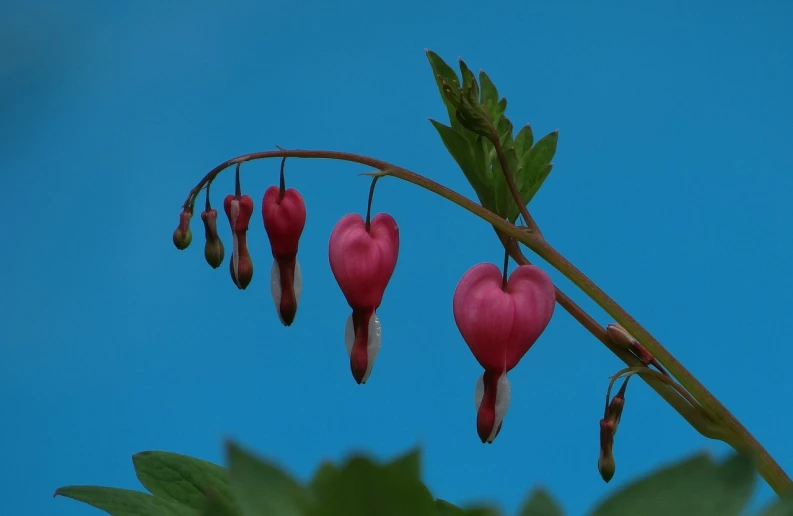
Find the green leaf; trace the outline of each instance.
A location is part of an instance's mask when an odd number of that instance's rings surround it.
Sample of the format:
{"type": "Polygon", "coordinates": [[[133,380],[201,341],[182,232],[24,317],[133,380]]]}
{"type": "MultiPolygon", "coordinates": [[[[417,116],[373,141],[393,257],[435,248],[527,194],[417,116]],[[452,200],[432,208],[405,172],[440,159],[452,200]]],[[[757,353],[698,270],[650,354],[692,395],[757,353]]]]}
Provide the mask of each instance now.
{"type": "Polygon", "coordinates": [[[439,134],[444,144],[470,183],[483,205],[492,204],[490,200],[490,187],[486,173],[483,164],[475,159],[472,149],[472,145],[467,139],[454,129],[438,122],[434,120],[429,119],[439,134]]]}
{"type": "Polygon", "coordinates": [[[466,509],[457,506],[441,499],[435,500],[436,512],[437,516],[500,516],[500,511],[493,507],[484,506],[482,505],[472,506],[466,509]]]}
{"type": "Polygon", "coordinates": [[[434,52],[428,49],[425,49],[426,54],[434,75],[437,86],[441,97],[447,109],[451,127],[457,129],[460,125],[456,118],[456,109],[446,97],[444,93],[442,84],[444,80],[453,88],[459,89],[461,86],[460,81],[455,71],[439,56],[434,52]]]}
{"type": "Polygon", "coordinates": [[[467,511],[451,503],[441,499],[435,499],[436,514],[439,516],[465,516],[467,511]]]}
{"type": "Polygon", "coordinates": [[[498,102],[498,92],[496,87],[487,74],[482,70],[479,71],[479,80],[481,88],[480,102],[487,108],[495,124],[496,121],[496,110],[498,102]]]}
{"type": "Polygon", "coordinates": [[[530,150],[533,144],[533,134],[530,124],[525,124],[518,133],[515,138],[515,146],[516,152],[522,163],[524,160],[524,154],[530,150]]]}
{"type": "Polygon", "coordinates": [[[501,516],[501,511],[495,507],[477,504],[469,506],[465,509],[466,516],[501,516]]]}
{"type": "Polygon", "coordinates": [[[505,148],[514,146],[513,137],[513,125],[509,119],[505,116],[499,120],[497,127],[497,131],[501,145],[505,148]]]}
{"type": "Polygon", "coordinates": [[[527,179],[528,173],[522,169],[521,176],[524,182],[518,181],[519,189],[524,205],[528,204],[537,192],[553,169],[553,165],[551,163],[538,172],[534,172],[532,179],[527,179]]]}
{"type": "Polygon", "coordinates": [[[101,510],[112,516],[197,516],[198,512],[192,508],[142,492],[118,488],[91,486],[69,486],[58,489],[55,494],[83,502],[101,510]]]}
{"type": "Polygon", "coordinates": [[[420,481],[421,471],[421,453],[419,448],[415,448],[394,459],[386,465],[387,469],[395,471],[397,474],[416,479],[420,481]]]}
{"type": "Polygon", "coordinates": [[[433,499],[426,487],[405,467],[380,466],[365,457],[357,456],[351,458],[346,464],[332,475],[325,475],[321,481],[312,485],[318,504],[311,516],[334,516],[338,515],[353,516],[399,516],[406,515],[425,516],[436,515],[433,499]]]}
{"type": "Polygon", "coordinates": [[[496,106],[494,114],[492,118],[495,124],[505,112],[507,107],[507,101],[505,97],[500,100],[496,106]]]}
{"type": "Polygon", "coordinates": [[[275,466],[248,453],[230,441],[227,445],[227,454],[232,490],[243,515],[248,516],[303,516],[309,508],[310,502],[309,493],[299,484],[288,475],[275,466]]]}
{"type": "Polygon", "coordinates": [[[563,516],[563,511],[551,497],[549,493],[543,489],[536,489],[532,491],[527,500],[519,512],[519,516],[563,516]]]}
{"type": "Polygon", "coordinates": [[[793,496],[775,501],[759,514],[759,516],[793,516],[793,496]]]}
{"type": "Polygon", "coordinates": [[[530,170],[536,169],[540,169],[551,163],[556,152],[558,141],[558,131],[553,131],[539,140],[529,149],[524,149],[522,160],[525,167],[530,170]]]}
{"type": "Polygon", "coordinates": [[[329,461],[325,461],[320,466],[315,473],[310,485],[310,489],[315,489],[325,482],[329,481],[341,470],[329,461]]]}
{"type": "Polygon", "coordinates": [[[154,495],[180,503],[196,509],[202,509],[206,504],[206,497],[209,490],[214,490],[222,500],[233,507],[233,502],[228,477],[228,471],[224,468],[215,464],[195,458],[175,453],[154,451],[147,451],[136,454],[132,457],[137,477],[143,486],[154,495]]]}
{"type": "MultiPolygon", "coordinates": [[[[513,222],[517,217],[519,210],[508,184],[497,155],[493,152],[492,161],[493,176],[492,183],[492,190],[496,208],[494,211],[500,216],[513,222]]],[[[509,170],[513,175],[513,181],[519,186],[518,180],[523,174],[513,144],[506,147],[502,147],[509,170]]]]}
{"type": "Polygon", "coordinates": [[[516,180],[517,185],[524,203],[528,204],[542,185],[544,181],[550,173],[552,168],[551,162],[555,154],[558,141],[558,131],[554,131],[545,136],[538,141],[529,149],[524,151],[523,157],[521,161],[522,167],[522,172],[516,180]]]}
{"type": "Polygon", "coordinates": [[[644,516],[692,515],[703,516],[738,516],[750,498],[754,485],[755,478],[754,469],[750,461],[740,456],[734,457],[719,465],[715,464],[711,458],[704,454],[700,454],[691,458],[663,469],[621,490],[598,506],[594,512],[594,516],[621,516],[627,514],[640,514],[644,516]]]}
{"type": "Polygon", "coordinates": [[[475,75],[471,71],[462,59],[459,59],[459,64],[463,85],[464,93],[469,96],[472,102],[479,103],[480,93],[479,87],[477,83],[475,75]]]}
{"type": "Polygon", "coordinates": [[[237,516],[239,513],[234,507],[213,489],[209,489],[203,506],[200,513],[201,516],[237,516]]]}

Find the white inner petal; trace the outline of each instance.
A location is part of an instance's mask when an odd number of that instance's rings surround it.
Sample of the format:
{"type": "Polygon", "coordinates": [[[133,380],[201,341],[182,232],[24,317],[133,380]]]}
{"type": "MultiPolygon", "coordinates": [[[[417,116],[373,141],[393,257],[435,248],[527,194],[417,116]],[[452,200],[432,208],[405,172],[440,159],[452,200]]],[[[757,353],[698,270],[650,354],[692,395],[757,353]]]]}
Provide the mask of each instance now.
{"type": "Polygon", "coordinates": [[[354,330],[353,319],[351,314],[347,320],[345,330],[345,345],[348,355],[350,357],[355,337],[354,330]]]}
{"type": "Polygon", "coordinates": [[[374,363],[380,351],[382,338],[381,325],[380,321],[376,313],[373,313],[370,319],[368,327],[368,332],[367,353],[368,363],[366,372],[362,380],[365,384],[370,374],[374,363]]]}
{"type": "Polygon", "coordinates": [[[491,442],[495,439],[496,433],[504,418],[509,408],[511,395],[511,387],[505,371],[502,374],[498,381],[497,387],[495,409],[495,420],[493,428],[489,437],[487,442],[491,442]]]}
{"type": "Polygon", "coordinates": [[[280,269],[276,260],[273,263],[271,270],[271,293],[279,319],[283,325],[284,322],[280,312],[280,305],[282,293],[280,282],[280,269]]]}
{"type": "Polygon", "coordinates": [[[239,201],[233,200],[231,203],[230,215],[231,215],[230,219],[232,231],[233,239],[232,264],[234,273],[234,280],[238,287],[240,287],[239,280],[239,262],[238,239],[235,229],[239,213],[239,201]]]}
{"type": "Polygon", "coordinates": [[[480,406],[482,402],[484,394],[484,384],[483,379],[484,375],[480,375],[477,381],[475,389],[474,398],[476,411],[478,412],[480,406]]]}
{"type": "Polygon", "coordinates": [[[295,259],[294,282],[294,293],[296,305],[300,304],[299,303],[302,291],[302,274],[300,265],[296,258],[295,259]]]}

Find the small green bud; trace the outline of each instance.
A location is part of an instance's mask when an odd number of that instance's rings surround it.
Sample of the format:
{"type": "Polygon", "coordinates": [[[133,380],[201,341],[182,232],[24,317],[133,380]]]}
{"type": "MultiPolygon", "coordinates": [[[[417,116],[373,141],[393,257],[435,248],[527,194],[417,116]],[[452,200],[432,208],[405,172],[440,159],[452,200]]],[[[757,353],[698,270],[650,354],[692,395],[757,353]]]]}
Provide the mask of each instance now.
{"type": "Polygon", "coordinates": [[[615,424],[613,420],[605,419],[600,419],[600,453],[598,461],[598,470],[604,481],[608,483],[612,478],[615,472],[615,463],[612,452],[613,446],[613,440],[615,429],[615,424]]]}
{"type": "Polygon", "coordinates": [[[201,217],[204,224],[206,241],[204,252],[206,261],[212,268],[216,269],[222,264],[224,257],[224,246],[218,235],[217,228],[217,210],[210,208],[201,213],[201,217]]]}
{"type": "Polygon", "coordinates": [[[186,249],[190,244],[192,240],[192,233],[189,225],[193,212],[192,207],[185,207],[180,215],[180,222],[173,234],[173,242],[176,248],[180,250],[186,249]]]}

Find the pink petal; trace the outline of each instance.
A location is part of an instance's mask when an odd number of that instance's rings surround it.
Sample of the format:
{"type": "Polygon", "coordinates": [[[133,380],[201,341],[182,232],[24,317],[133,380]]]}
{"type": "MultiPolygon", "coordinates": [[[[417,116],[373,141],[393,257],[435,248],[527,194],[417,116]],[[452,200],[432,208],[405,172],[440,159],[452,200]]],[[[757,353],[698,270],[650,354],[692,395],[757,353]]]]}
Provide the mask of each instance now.
{"type": "Polygon", "coordinates": [[[271,186],[265,192],[262,204],[262,213],[265,229],[269,239],[274,257],[296,254],[298,250],[299,239],[305,226],[306,218],[306,208],[303,198],[297,190],[290,188],[285,190],[283,199],[279,199],[280,191],[279,187],[271,186]]]}
{"type": "Polygon", "coordinates": [[[373,309],[379,307],[386,287],[393,273],[397,261],[399,244],[399,233],[397,224],[391,216],[381,212],[371,220],[370,231],[366,232],[363,218],[357,214],[349,214],[341,219],[332,232],[329,244],[329,262],[335,278],[351,307],[355,309],[373,309]]]}
{"type": "Polygon", "coordinates": [[[550,278],[539,268],[529,265],[521,266],[514,270],[508,281],[506,292],[501,289],[502,273],[496,265],[483,263],[469,269],[458,284],[453,300],[453,310],[456,324],[463,338],[482,367],[487,370],[511,370],[534,343],[547,326],[551,318],[555,304],[555,292],[550,278]]]}

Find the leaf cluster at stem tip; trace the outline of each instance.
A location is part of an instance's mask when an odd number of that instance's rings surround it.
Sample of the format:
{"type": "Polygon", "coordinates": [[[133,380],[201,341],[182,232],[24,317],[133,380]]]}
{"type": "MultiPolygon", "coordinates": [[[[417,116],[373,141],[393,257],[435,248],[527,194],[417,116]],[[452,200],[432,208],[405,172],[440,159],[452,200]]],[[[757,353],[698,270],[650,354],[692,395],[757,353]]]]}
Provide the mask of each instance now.
{"type": "Polygon", "coordinates": [[[462,78],[435,53],[427,49],[426,54],[430,64],[442,99],[447,109],[449,120],[449,125],[430,119],[447,149],[473,188],[481,204],[486,208],[511,222],[517,219],[519,211],[510,191],[495,148],[489,137],[497,136],[523,203],[528,204],[551,172],[553,158],[557,149],[558,131],[554,131],[535,142],[531,126],[527,123],[514,136],[513,125],[506,115],[507,99],[499,96],[495,85],[484,71],[480,71],[478,80],[461,58],[459,62],[462,78]]]}

